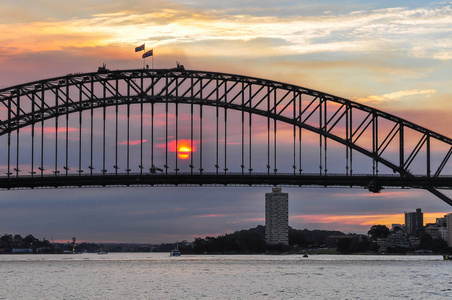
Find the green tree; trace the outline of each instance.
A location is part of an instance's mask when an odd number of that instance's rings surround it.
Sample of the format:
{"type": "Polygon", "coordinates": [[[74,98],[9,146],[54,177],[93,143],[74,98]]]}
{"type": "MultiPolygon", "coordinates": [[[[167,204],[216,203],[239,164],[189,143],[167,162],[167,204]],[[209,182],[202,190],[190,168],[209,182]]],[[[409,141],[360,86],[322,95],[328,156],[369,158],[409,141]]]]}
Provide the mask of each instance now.
{"type": "Polygon", "coordinates": [[[387,238],[389,234],[389,229],[387,226],[383,225],[373,225],[368,232],[368,236],[369,234],[371,238],[371,240],[376,240],[379,238],[387,238]]]}
{"type": "Polygon", "coordinates": [[[13,236],[10,234],[4,234],[1,238],[0,236],[0,241],[3,243],[7,244],[11,244],[13,240],[13,236]]]}
{"type": "Polygon", "coordinates": [[[289,244],[292,245],[296,245],[305,247],[306,246],[310,243],[309,242],[305,235],[302,231],[293,229],[294,228],[289,227],[289,244]]]}
{"type": "Polygon", "coordinates": [[[419,249],[430,250],[437,253],[446,253],[448,248],[448,245],[446,241],[445,241],[441,238],[432,238],[429,234],[425,234],[421,237],[419,249]]]}
{"type": "Polygon", "coordinates": [[[351,249],[350,249],[352,244],[352,240],[353,239],[346,238],[338,240],[337,245],[337,251],[343,254],[346,254],[351,253],[351,249]]]}
{"type": "Polygon", "coordinates": [[[41,242],[32,235],[30,234],[23,238],[22,245],[22,247],[26,248],[30,247],[34,247],[35,248],[39,246],[40,243],[41,242]]]}

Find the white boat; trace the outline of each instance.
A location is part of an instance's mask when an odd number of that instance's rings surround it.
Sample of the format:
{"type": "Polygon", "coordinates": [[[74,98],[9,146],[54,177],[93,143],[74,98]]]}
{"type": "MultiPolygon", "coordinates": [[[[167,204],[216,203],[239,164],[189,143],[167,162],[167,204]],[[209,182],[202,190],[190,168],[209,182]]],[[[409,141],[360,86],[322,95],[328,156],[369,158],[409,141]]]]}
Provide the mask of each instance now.
{"type": "Polygon", "coordinates": [[[104,255],[108,254],[108,251],[102,248],[100,248],[97,253],[99,255],[104,255]]]}
{"type": "Polygon", "coordinates": [[[171,250],[170,255],[171,256],[177,257],[182,255],[181,254],[179,250],[178,249],[178,242],[176,245],[176,249],[171,250]]]}

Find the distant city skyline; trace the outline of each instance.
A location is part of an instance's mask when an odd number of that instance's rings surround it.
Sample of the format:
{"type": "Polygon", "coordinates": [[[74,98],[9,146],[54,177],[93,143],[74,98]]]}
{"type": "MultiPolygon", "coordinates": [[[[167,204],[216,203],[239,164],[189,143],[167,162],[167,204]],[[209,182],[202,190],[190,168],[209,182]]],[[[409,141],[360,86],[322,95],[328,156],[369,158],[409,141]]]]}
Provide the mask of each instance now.
{"type": "MultiPolygon", "coordinates": [[[[146,50],[154,49],[154,68],[173,68],[178,60],[188,69],[217,71],[266,78],[311,88],[363,103],[406,119],[449,137],[452,91],[450,70],[452,66],[452,41],[449,36],[452,25],[452,3],[448,1],[357,1],[337,2],[329,0],[312,1],[230,1],[226,2],[208,1],[159,0],[150,4],[145,0],[64,2],[35,0],[25,0],[18,2],[9,1],[1,6],[0,88],[72,73],[93,72],[104,63],[111,70],[143,68],[142,53],[134,53],[135,47],[146,44],[146,50]]],[[[32,234],[36,237],[66,241],[76,236],[79,241],[102,241],[158,243],[231,233],[236,230],[252,228],[265,222],[265,193],[271,192],[271,187],[189,187],[130,188],[0,191],[0,233],[32,234]]],[[[426,191],[409,189],[397,190],[387,189],[376,195],[364,189],[283,188],[289,195],[289,226],[296,228],[339,230],[345,232],[367,233],[371,225],[380,224],[404,223],[404,212],[422,208],[426,224],[450,212],[452,208],[426,191]]]]}

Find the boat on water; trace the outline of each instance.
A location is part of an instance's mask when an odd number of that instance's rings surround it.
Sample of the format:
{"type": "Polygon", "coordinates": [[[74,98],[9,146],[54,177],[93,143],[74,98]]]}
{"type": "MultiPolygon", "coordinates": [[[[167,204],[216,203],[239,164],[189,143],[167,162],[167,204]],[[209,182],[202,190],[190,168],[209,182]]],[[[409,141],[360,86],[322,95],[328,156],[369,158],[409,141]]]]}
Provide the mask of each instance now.
{"type": "Polygon", "coordinates": [[[176,249],[171,250],[170,255],[171,256],[177,257],[182,255],[181,254],[178,248],[178,242],[176,245],[176,249]]]}
{"type": "Polygon", "coordinates": [[[98,255],[104,255],[108,254],[108,249],[103,248],[99,248],[97,252],[98,255]]]}

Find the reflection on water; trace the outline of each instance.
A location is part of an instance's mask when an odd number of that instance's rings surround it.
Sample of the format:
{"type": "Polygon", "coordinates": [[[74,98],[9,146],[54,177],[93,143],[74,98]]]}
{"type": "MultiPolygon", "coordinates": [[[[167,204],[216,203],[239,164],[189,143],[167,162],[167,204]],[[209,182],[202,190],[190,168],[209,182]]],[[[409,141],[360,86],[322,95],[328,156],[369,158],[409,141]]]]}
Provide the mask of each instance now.
{"type": "Polygon", "coordinates": [[[362,256],[314,255],[304,258],[300,255],[280,255],[194,256],[171,257],[166,253],[110,253],[106,255],[89,254],[69,255],[0,255],[0,299],[200,299],[334,299],[444,299],[452,297],[452,261],[443,261],[441,256],[362,256]]]}

